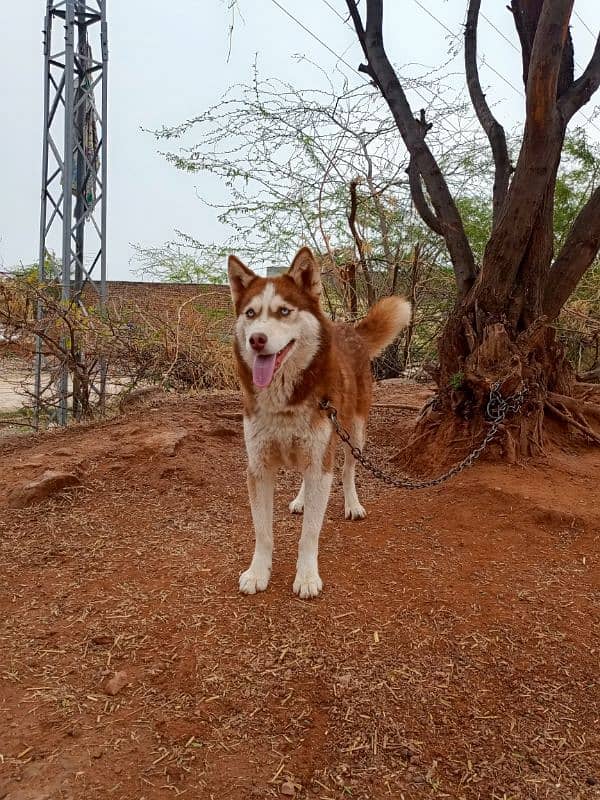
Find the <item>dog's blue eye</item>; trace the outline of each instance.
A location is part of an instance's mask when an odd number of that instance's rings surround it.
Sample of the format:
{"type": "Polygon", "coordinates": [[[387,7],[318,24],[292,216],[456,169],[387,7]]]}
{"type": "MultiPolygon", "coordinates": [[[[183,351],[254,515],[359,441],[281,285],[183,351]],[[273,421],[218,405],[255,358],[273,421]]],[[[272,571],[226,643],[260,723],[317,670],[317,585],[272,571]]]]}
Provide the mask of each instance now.
{"type": "Polygon", "coordinates": [[[250,308],[245,312],[247,318],[252,318],[255,316],[255,312],[254,310],[250,308]]]}
{"type": "Polygon", "coordinates": [[[282,307],[280,310],[281,315],[284,316],[288,316],[291,312],[291,310],[290,309],[286,307],[282,307]]]}

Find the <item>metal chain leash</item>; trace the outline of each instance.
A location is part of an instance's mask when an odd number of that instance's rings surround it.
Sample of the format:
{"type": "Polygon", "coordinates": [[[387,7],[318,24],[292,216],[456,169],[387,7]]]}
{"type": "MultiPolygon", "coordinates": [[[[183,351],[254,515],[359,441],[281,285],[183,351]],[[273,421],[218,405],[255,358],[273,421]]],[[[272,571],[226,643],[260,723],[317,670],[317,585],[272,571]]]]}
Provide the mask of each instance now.
{"type": "Polygon", "coordinates": [[[338,412],[328,399],[320,400],[319,407],[326,412],[338,436],[349,448],[351,453],[358,462],[378,479],[391,487],[409,489],[421,489],[436,486],[455,476],[473,464],[477,460],[497,434],[503,422],[510,413],[515,414],[520,410],[527,391],[524,386],[509,398],[504,398],[500,392],[500,381],[496,381],[491,387],[486,410],[486,415],[491,424],[489,429],[482,442],[460,462],[451,467],[448,471],[433,479],[417,481],[404,478],[395,478],[387,474],[365,456],[361,450],[352,443],[350,434],[340,423],[338,419],[338,412]]]}

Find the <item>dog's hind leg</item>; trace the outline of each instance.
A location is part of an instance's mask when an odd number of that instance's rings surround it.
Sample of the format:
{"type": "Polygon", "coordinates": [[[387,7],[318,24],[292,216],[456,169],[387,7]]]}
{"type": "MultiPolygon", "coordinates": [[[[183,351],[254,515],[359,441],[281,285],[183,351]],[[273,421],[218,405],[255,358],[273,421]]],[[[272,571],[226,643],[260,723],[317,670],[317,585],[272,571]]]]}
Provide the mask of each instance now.
{"type": "MultiPolygon", "coordinates": [[[[355,480],[355,476],[356,460],[352,454],[348,446],[345,446],[345,453],[342,477],[344,495],[345,513],[345,519],[352,520],[362,519],[366,517],[366,512],[359,500],[356,489],[355,480]]],[[[357,447],[362,450],[364,446],[365,436],[365,421],[357,417],[354,420],[350,430],[352,443],[357,447]]]]}
{"type": "Polygon", "coordinates": [[[289,504],[289,510],[295,514],[299,514],[303,512],[304,508],[305,488],[305,484],[303,479],[301,486],[297,495],[289,504]]]}
{"type": "Polygon", "coordinates": [[[333,475],[331,471],[325,472],[320,464],[309,467],[304,478],[304,514],[301,537],[299,544],[296,576],[293,585],[293,591],[302,598],[316,597],[320,592],[323,586],[318,569],[318,555],[319,537],[329,497],[333,475]]]}
{"type": "Polygon", "coordinates": [[[248,473],[248,488],[255,533],[255,551],[250,567],[239,576],[239,588],[242,593],[252,594],[266,589],[270,579],[272,564],[273,536],[273,504],[275,477],[274,471],[265,469],[255,473],[249,468],[248,473]]]}

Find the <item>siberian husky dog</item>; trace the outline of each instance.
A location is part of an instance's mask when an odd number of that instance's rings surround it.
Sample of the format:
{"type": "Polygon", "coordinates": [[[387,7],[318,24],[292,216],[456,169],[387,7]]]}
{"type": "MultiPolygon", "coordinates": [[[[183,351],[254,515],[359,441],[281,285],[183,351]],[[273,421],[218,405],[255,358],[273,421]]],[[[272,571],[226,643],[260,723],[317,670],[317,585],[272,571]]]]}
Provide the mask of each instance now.
{"type": "MultiPolygon", "coordinates": [[[[255,551],[249,568],[239,576],[239,591],[250,595],[267,588],[271,575],[273,542],[273,502],[276,471],[279,467],[294,468],[303,474],[302,486],[289,507],[293,513],[304,513],[293,591],[303,599],[318,596],[323,586],[318,567],[318,542],[332,483],[336,439],[331,422],[319,404],[326,399],[337,409],[340,423],[350,432],[353,444],[362,449],[372,392],[370,360],[382,351],[410,321],[410,304],[399,296],[380,300],[358,324],[333,324],[320,308],[321,281],[320,269],[308,247],[301,248],[286,274],[273,278],[259,277],[233,255],[228,260],[229,279],[236,317],[234,349],[244,402],[244,433],[248,459],[247,481],[255,536],[255,551]]],[[[357,520],[367,516],[355,488],[355,459],[346,448],[342,477],[346,519],[357,520]]]]}

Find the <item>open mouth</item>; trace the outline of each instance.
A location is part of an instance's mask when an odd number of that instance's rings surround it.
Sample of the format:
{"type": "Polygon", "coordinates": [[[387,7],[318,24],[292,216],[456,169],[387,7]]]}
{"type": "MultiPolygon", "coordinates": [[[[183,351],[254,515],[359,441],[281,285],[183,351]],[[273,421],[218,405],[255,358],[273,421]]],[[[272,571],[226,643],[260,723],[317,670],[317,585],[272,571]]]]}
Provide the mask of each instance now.
{"type": "Polygon", "coordinates": [[[261,354],[257,354],[254,359],[253,366],[253,381],[254,385],[260,388],[265,388],[269,386],[277,370],[281,365],[296,341],[292,339],[286,346],[277,353],[265,355],[261,354]]]}

